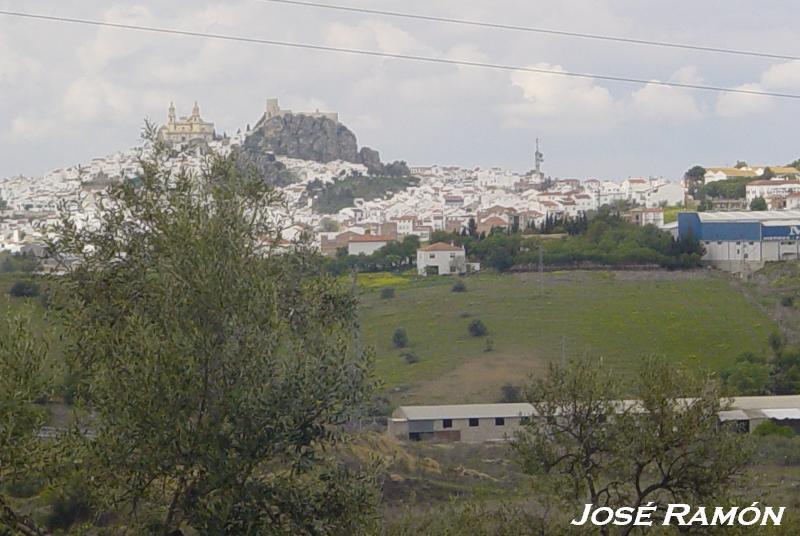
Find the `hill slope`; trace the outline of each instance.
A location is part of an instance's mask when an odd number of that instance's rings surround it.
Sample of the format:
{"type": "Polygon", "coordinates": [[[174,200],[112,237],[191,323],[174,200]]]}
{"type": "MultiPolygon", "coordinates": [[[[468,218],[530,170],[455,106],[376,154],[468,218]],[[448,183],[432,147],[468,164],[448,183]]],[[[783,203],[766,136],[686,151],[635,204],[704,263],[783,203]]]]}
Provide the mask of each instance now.
{"type": "Polygon", "coordinates": [[[704,272],[569,272],[545,274],[541,284],[538,274],[500,275],[486,274],[466,279],[467,293],[451,292],[452,279],[443,278],[397,287],[396,298],[381,300],[377,289],[367,291],[362,299],[362,319],[364,342],[376,348],[377,372],[397,403],[452,403],[497,401],[504,383],[523,385],[529,373],[540,372],[549,360],[586,354],[603,357],[604,362],[626,376],[643,356],[654,354],[716,371],[732,363],[736,355],[746,351],[766,353],[768,335],[776,326],[762,311],[748,302],[724,274],[704,272]],[[485,337],[471,337],[466,330],[469,322],[478,317],[488,326],[492,349],[487,351],[485,337]],[[410,348],[399,350],[392,346],[392,335],[396,327],[406,328],[410,348]],[[420,360],[410,365],[399,355],[405,351],[414,352],[420,360]]]}

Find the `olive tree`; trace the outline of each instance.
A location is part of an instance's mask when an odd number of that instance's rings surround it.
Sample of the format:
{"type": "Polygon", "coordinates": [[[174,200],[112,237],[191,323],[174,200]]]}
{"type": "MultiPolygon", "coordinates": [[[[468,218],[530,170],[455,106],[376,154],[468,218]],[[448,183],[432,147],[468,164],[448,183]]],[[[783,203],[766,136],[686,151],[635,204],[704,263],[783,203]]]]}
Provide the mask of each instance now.
{"type": "Polygon", "coordinates": [[[357,342],[356,300],[350,291],[322,271],[318,255],[299,244],[294,252],[278,252],[280,196],[261,181],[240,169],[232,158],[215,158],[198,174],[168,166],[167,149],[153,140],[151,152],[141,157],[141,177],[111,186],[100,205],[97,224],[81,225],[65,212],[51,248],[55,258],[76,260],[58,285],[58,308],[63,314],[66,361],[77,384],[76,400],[93,432],[83,442],[88,473],[104,508],[123,512],[143,532],[173,534],[185,527],[204,534],[358,534],[370,517],[376,498],[370,475],[345,470],[324,454],[324,448],[339,440],[339,428],[371,393],[372,358],[357,342]]]}
{"type": "MultiPolygon", "coordinates": [[[[596,361],[574,361],[564,365],[552,365],[546,378],[535,380],[526,392],[535,414],[513,443],[524,471],[541,476],[546,491],[557,496],[576,514],[584,504],[616,508],[625,506],[636,508],[650,502],[660,506],[668,502],[701,501],[722,496],[728,487],[743,470],[749,458],[741,437],[732,430],[719,425],[718,412],[726,407],[718,383],[708,378],[697,378],[673,363],[652,359],[646,360],[626,402],[618,378],[596,361]]],[[[634,526],[619,528],[620,534],[628,534],[634,526]]]]}
{"type": "Polygon", "coordinates": [[[47,347],[41,339],[34,337],[28,317],[7,317],[0,321],[0,535],[5,528],[13,534],[36,535],[45,534],[31,518],[16,511],[2,493],[3,487],[15,479],[27,477],[40,471],[46,445],[36,437],[47,418],[43,409],[36,406],[35,402],[45,395],[48,386],[43,369],[47,354],[47,347]]]}

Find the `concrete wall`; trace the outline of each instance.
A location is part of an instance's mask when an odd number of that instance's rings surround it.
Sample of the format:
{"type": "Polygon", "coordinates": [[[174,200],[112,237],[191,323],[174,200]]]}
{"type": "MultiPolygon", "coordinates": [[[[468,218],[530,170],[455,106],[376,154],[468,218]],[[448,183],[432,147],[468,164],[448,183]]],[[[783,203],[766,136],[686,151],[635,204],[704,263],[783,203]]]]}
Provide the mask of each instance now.
{"type": "Polygon", "coordinates": [[[387,242],[383,241],[376,241],[374,242],[350,242],[348,245],[348,254],[353,255],[358,255],[362,253],[369,255],[380,249],[381,247],[385,246],[387,242]]]}
{"type": "Polygon", "coordinates": [[[479,443],[489,441],[500,441],[513,437],[514,433],[521,428],[521,417],[505,417],[503,425],[496,424],[495,418],[479,418],[477,426],[470,426],[470,419],[451,419],[452,426],[446,429],[444,425],[444,419],[417,421],[408,421],[401,419],[389,419],[388,434],[403,440],[413,440],[411,434],[419,434],[419,439],[435,441],[459,440],[468,443],[479,443]],[[441,432],[458,432],[458,440],[445,434],[441,432]]]}

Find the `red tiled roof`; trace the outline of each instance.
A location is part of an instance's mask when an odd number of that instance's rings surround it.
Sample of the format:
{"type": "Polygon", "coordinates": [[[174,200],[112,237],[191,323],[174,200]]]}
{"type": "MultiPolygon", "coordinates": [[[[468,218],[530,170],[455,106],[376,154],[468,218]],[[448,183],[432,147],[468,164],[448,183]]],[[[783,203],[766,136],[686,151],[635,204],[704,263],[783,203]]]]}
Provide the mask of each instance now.
{"type": "Polygon", "coordinates": [[[419,251],[429,252],[432,251],[463,251],[463,248],[442,242],[436,242],[438,243],[431,244],[425,247],[420,248],[419,251]]]}
{"type": "Polygon", "coordinates": [[[388,242],[394,240],[392,237],[384,235],[366,235],[362,235],[354,236],[349,239],[349,242],[388,242]]]}
{"type": "Polygon", "coordinates": [[[481,223],[485,225],[487,224],[492,225],[498,225],[503,226],[508,225],[506,221],[498,217],[494,216],[492,216],[482,221],[481,223]]]}

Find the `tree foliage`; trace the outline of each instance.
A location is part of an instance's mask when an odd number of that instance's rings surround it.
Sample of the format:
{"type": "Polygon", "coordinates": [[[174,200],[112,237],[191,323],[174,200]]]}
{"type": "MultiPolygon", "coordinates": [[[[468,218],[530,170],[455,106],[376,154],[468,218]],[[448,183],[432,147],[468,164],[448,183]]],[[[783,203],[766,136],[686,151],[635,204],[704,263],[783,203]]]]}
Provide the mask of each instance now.
{"type": "Polygon", "coordinates": [[[316,180],[308,184],[307,191],[310,197],[314,199],[314,206],[317,211],[327,214],[333,214],[344,208],[353,206],[354,199],[361,198],[367,201],[383,197],[388,193],[393,193],[404,190],[409,187],[417,185],[420,181],[415,177],[406,175],[402,176],[387,175],[383,176],[366,176],[355,174],[348,176],[336,178],[331,183],[326,183],[316,180]]]}
{"type": "Polygon", "coordinates": [[[82,261],[60,282],[58,297],[64,324],[65,358],[77,382],[77,403],[90,413],[94,438],[82,440],[90,482],[105,507],[127,512],[135,523],[142,510],[157,513],[159,532],[166,534],[187,526],[203,534],[312,534],[355,533],[375,503],[369,478],[343,471],[323,458],[321,448],[338,440],[337,428],[371,393],[371,357],[356,344],[356,303],[353,296],[322,270],[318,255],[299,247],[295,253],[276,254],[264,246],[279,236],[270,212],[280,198],[260,180],[241,173],[232,159],[215,159],[201,175],[171,172],[157,143],[152,156],[140,160],[143,172],[140,184],[122,183],[111,187],[101,209],[98,227],[78,227],[67,213],[50,248],[59,255],[74,255],[82,261]]]}
{"type": "MultiPolygon", "coordinates": [[[[721,401],[719,385],[709,379],[697,379],[675,365],[661,360],[650,359],[644,363],[634,389],[635,404],[624,403],[619,380],[597,361],[573,361],[563,366],[551,365],[548,376],[534,381],[527,391],[535,415],[514,442],[513,447],[525,471],[537,477],[546,489],[577,511],[581,505],[590,503],[615,508],[626,506],[635,508],[651,501],[660,505],[670,502],[699,503],[722,496],[749,460],[740,436],[728,428],[718,426],[718,412],[726,407],[721,401]]],[[[620,528],[620,534],[629,534],[634,526],[620,528]]]]}
{"type": "Polygon", "coordinates": [[[45,458],[44,451],[48,446],[37,438],[37,434],[46,421],[45,411],[35,403],[47,394],[48,382],[44,371],[47,355],[47,345],[34,335],[28,317],[17,316],[0,319],[0,533],[4,533],[3,529],[11,530],[11,534],[33,535],[43,533],[33,520],[15,510],[3,494],[3,490],[9,482],[38,473],[45,458]]]}
{"type": "Polygon", "coordinates": [[[760,196],[753,199],[750,204],[750,210],[755,211],[764,211],[768,210],[768,206],[766,200],[760,196]]]}

